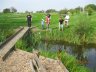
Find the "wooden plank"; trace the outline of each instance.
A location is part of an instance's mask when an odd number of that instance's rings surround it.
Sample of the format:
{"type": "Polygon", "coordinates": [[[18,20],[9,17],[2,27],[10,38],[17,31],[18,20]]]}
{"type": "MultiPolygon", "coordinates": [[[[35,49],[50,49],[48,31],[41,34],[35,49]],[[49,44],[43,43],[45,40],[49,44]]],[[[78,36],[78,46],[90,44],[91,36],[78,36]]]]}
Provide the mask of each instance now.
{"type": "Polygon", "coordinates": [[[33,66],[35,66],[37,70],[37,72],[46,72],[46,70],[41,63],[38,56],[37,57],[38,53],[39,52],[33,52],[33,61],[32,59],[33,66]]]}
{"type": "Polygon", "coordinates": [[[4,45],[14,37],[22,30],[25,28],[23,27],[21,28],[15,33],[4,41],[0,46],[0,49],[2,49],[4,45]]]}
{"type": "Polygon", "coordinates": [[[19,32],[16,36],[9,40],[9,42],[4,45],[0,50],[0,58],[2,58],[4,60],[8,55],[14,46],[17,41],[21,38],[22,38],[25,33],[29,30],[29,27],[24,27],[24,29],[19,32]]]}
{"type": "Polygon", "coordinates": [[[35,70],[32,63],[32,60],[30,60],[30,66],[32,70],[32,72],[35,72],[35,70]]]}

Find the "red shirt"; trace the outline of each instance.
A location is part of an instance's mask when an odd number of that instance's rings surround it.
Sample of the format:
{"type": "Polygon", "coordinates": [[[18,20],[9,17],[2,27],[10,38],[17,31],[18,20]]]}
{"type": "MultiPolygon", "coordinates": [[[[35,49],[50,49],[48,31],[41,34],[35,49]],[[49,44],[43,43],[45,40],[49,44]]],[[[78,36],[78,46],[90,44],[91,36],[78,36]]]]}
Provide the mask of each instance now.
{"type": "Polygon", "coordinates": [[[46,17],[46,24],[50,24],[50,17],[49,19],[47,15],[46,17]]]}

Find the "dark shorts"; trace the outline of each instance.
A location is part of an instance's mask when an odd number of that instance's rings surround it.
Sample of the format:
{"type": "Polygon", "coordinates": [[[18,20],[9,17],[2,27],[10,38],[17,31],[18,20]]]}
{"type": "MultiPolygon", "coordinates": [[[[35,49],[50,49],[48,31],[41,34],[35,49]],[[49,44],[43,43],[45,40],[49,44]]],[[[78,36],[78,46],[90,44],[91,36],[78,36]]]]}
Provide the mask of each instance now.
{"type": "Polygon", "coordinates": [[[28,21],[28,27],[31,27],[31,21],[28,21]]]}

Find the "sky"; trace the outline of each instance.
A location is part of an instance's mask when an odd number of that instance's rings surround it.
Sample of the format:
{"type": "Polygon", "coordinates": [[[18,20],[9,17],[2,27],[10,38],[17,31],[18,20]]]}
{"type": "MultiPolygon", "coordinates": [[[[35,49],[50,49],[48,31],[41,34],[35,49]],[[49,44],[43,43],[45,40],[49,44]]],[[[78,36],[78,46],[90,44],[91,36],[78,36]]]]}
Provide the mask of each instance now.
{"type": "Polygon", "coordinates": [[[79,6],[83,7],[88,4],[96,4],[96,0],[0,0],[0,11],[1,11],[5,8],[15,7],[18,11],[18,12],[31,11],[35,12],[36,11],[43,10],[52,9],[56,9],[57,11],[65,8],[70,9],[71,8],[75,8],[79,6]]]}

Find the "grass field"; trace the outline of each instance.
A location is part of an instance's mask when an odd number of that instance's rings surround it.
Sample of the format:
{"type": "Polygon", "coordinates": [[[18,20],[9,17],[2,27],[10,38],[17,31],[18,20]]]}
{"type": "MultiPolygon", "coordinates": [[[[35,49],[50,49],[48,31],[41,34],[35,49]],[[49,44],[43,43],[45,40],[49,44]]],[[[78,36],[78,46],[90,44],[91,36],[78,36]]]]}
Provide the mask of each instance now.
{"type": "MultiPolygon", "coordinates": [[[[44,38],[45,40],[45,36],[47,39],[55,40],[56,41],[60,40],[62,41],[66,41],[70,43],[82,44],[80,43],[83,41],[87,43],[96,43],[96,39],[95,35],[96,35],[95,33],[96,29],[96,19],[95,21],[96,17],[96,13],[92,14],[94,15],[88,16],[85,14],[84,13],[71,15],[70,16],[69,28],[64,27],[64,31],[62,32],[61,33],[58,29],[58,22],[60,15],[61,14],[53,13],[51,14],[51,18],[50,31],[48,32],[43,32],[43,33],[41,32],[43,40],[44,38]],[[82,35],[81,39],[77,33],[76,35],[75,29],[80,26],[81,26],[82,26],[80,32],[84,32],[83,37],[82,35]],[[92,28],[90,30],[85,28],[87,27],[85,26],[89,27],[87,26],[91,26],[92,28]],[[86,35],[86,39],[84,36],[84,35],[86,35]],[[88,34],[85,33],[87,32],[88,34]],[[86,25],[84,25],[85,23],[86,25]],[[51,34],[50,32],[51,30],[51,34]],[[46,36],[44,35],[48,35],[46,36]]],[[[0,41],[4,40],[6,37],[11,35],[13,32],[12,33],[13,29],[14,29],[20,26],[27,26],[26,17],[27,14],[23,13],[12,13],[4,14],[0,13],[0,35],[1,33],[0,37],[0,41]],[[9,35],[8,34],[9,32],[9,35]]],[[[40,13],[35,13],[33,14],[32,15],[32,25],[37,27],[37,28],[41,29],[41,20],[42,18],[45,19],[46,14],[40,13]]],[[[46,23],[45,26],[46,28],[46,23]]],[[[63,18],[63,15],[62,16],[63,18]]]]}
{"type": "MultiPolygon", "coordinates": [[[[54,14],[50,14],[52,15],[51,18],[50,30],[48,31],[44,31],[40,32],[41,34],[42,39],[45,39],[57,41],[65,41],[71,43],[77,44],[88,43],[96,43],[96,37],[95,39],[96,32],[95,34],[96,28],[96,24],[94,23],[96,23],[95,19],[96,17],[96,13],[92,14],[94,15],[88,16],[86,14],[82,13],[80,14],[70,15],[70,19],[69,26],[68,28],[64,27],[64,31],[62,32],[63,31],[59,31],[58,24],[60,22],[58,22],[60,15],[55,13],[54,14]],[[82,36],[79,34],[77,33],[83,33],[82,36]]],[[[45,18],[45,14],[33,14],[33,25],[36,26],[38,27],[36,28],[41,28],[40,22],[42,18],[45,18]]],[[[46,29],[46,25],[45,23],[45,27],[46,29]]]]}
{"type": "MultiPolygon", "coordinates": [[[[35,33],[34,38],[36,39],[34,44],[32,45],[36,46],[38,39],[39,41],[38,36],[42,39],[46,39],[50,41],[50,40],[53,41],[63,41],[61,42],[65,41],[71,43],[78,44],[82,44],[83,42],[90,43],[96,43],[96,32],[95,34],[96,30],[96,13],[92,14],[94,15],[88,16],[87,15],[83,13],[79,14],[70,15],[70,19],[69,26],[68,28],[64,27],[64,31],[59,31],[58,27],[58,23],[59,17],[60,15],[56,13],[52,13],[51,16],[51,20],[50,27],[49,31],[47,31],[45,30],[47,29],[42,30],[38,31],[40,32],[35,33]]],[[[6,14],[0,13],[0,42],[2,42],[7,38],[14,33],[14,29],[15,29],[21,26],[27,26],[26,18],[27,14],[23,13],[10,13],[6,14]]],[[[74,58],[69,56],[65,54],[64,55],[62,54],[63,57],[62,62],[64,61],[67,62],[63,64],[65,64],[67,68],[69,68],[70,71],[73,72],[76,70],[80,72],[87,72],[86,68],[82,67],[83,66],[78,66],[78,64],[74,63],[74,61],[76,62],[74,58]],[[69,66],[70,64],[71,63],[75,66],[73,67],[74,66],[69,66]],[[67,56],[64,56],[65,55],[67,56]],[[65,57],[67,58],[64,58],[65,57]],[[75,64],[77,65],[74,65],[75,64]],[[82,71],[79,71],[80,70],[82,71]]],[[[41,20],[42,18],[45,19],[46,14],[40,13],[35,13],[33,14],[32,15],[32,26],[36,26],[37,28],[41,29],[41,20]]],[[[17,47],[24,50],[28,51],[29,51],[33,50],[29,48],[26,50],[25,46],[26,47],[27,47],[26,44],[27,42],[26,41],[22,42],[24,41],[20,41],[18,42],[17,43],[17,47]]],[[[50,55],[51,53],[42,52],[41,54],[45,56],[50,57],[50,55]]],[[[52,55],[55,56],[52,58],[55,58],[56,53],[52,55]]],[[[45,25],[45,29],[46,27],[46,23],[45,25]]],[[[34,40],[33,38],[32,40],[34,40]]]]}

